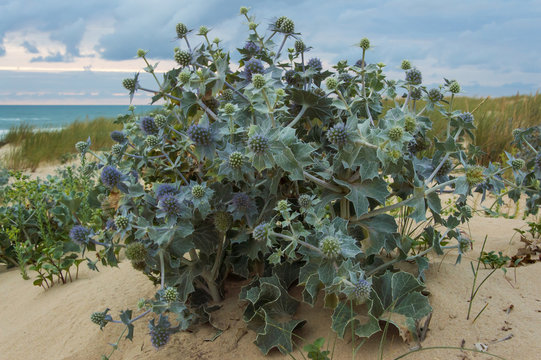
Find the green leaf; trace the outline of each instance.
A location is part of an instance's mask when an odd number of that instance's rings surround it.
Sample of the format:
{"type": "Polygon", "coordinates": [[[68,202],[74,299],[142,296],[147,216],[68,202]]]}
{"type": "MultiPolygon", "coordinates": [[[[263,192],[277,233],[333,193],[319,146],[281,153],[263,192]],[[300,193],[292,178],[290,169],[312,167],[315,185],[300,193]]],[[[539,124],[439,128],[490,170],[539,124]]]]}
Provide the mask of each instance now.
{"type": "Polygon", "coordinates": [[[398,238],[396,232],[398,228],[394,217],[387,214],[380,214],[368,219],[362,220],[359,224],[368,231],[369,237],[362,241],[364,251],[367,255],[378,254],[382,248],[389,252],[395,249],[398,245],[398,238]]]}
{"type": "Polygon", "coordinates": [[[274,319],[265,313],[265,325],[264,330],[257,335],[255,343],[264,354],[267,355],[271,349],[276,348],[283,354],[290,353],[293,349],[292,334],[295,329],[303,326],[307,322],[304,320],[291,320],[287,322],[279,322],[274,319]]]}
{"type": "Polygon", "coordinates": [[[360,182],[350,183],[334,178],[335,182],[350,189],[350,193],[345,197],[352,202],[357,216],[363,215],[368,212],[369,205],[368,198],[374,199],[381,204],[384,204],[389,193],[387,189],[387,183],[383,180],[379,178],[372,180],[367,180],[360,182]]]}

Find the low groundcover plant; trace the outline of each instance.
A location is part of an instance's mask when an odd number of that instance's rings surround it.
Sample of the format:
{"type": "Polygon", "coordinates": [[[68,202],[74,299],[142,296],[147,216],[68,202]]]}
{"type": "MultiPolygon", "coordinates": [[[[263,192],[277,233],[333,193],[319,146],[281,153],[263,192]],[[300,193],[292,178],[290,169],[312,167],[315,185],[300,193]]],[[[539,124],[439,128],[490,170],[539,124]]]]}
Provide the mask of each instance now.
{"type": "MultiPolygon", "coordinates": [[[[126,338],[133,339],[133,322],[148,316],[151,341],[156,348],[165,346],[173,333],[184,330],[197,321],[206,321],[223,299],[224,285],[233,275],[247,280],[239,298],[245,303],[244,320],[256,334],[255,343],[265,355],[274,348],[284,353],[292,351],[292,332],[307,322],[293,317],[301,300],[313,306],[320,296],[332,311],[332,329],[342,338],[348,328],[359,338],[367,338],[382,330],[380,320],[396,326],[404,338],[417,337],[416,322],[433,311],[422,292],[428,252],[439,254],[450,248],[458,250],[458,259],[471,245],[457,227],[472,217],[466,201],[473,191],[501,193],[504,188],[513,200],[526,193],[528,212],[535,213],[539,204],[540,155],[530,148],[521,161],[510,154],[507,166],[492,163],[486,168],[475,164],[481,150],[471,144],[474,115],[453,108],[453,98],[461,91],[458,82],[447,79],[441,87],[429,89],[422,85],[422,73],[408,61],[402,61],[403,80],[387,80],[383,63],[373,63],[369,57],[370,41],[364,37],[359,43],[359,60],[352,64],[342,61],[326,70],[318,58],[310,57],[311,47],[304,43],[292,20],[284,16],[272,20],[266,35],[245,6],[239,12],[248,22],[249,36],[239,49],[240,59],[237,71],[219,38],[211,39],[212,29],[202,26],[195,31],[180,22],[175,28],[179,43],[170,56],[179,64],[159,79],[144,50],[136,52],[157,84],[153,88],[141,83],[138,74],[122,82],[132,99],[140,91],[152,92],[154,101],[165,100],[162,110],[140,118],[132,112],[119,118],[125,129],[110,134],[117,143],[110,151],[99,155],[88,152],[89,142],[77,144],[84,162],[91,153],[98,159],[90,170],[98,173],[105,190],[100,199],[109,205],[111,219],[102,229],[78,223],[71,231],[88,249],[102,248],[101,263],[115,265],[120,247],[125,246],[127,258],[161,288],[152,299],[140,300],[138,317],[126,309],[117,321],[105,309],[94,313],[90,319],[102,328],[110,323],[124,323],[126,338]],[[413,251],[413,239],[399,231],[396,209],[406,209],[400,214],[424,226],[417,233],[427,246],[423,251],[413,251]],[[439,111],[447,118],[446,138],[427,138],[431,111],[439,111]],[[443,215],[440,194],[444,189],[457,195],[456,212],[443,215]],[[418,264],[417,275],[399,270],[393,266],[402,260],[418,264]],[[293,285],[302,286],[302,299],[293,298],[288,292],[293,285]],[[395,106],[383,113],[382,99],[395,99],[395,106]],[[501,174],[511,169],[515,180],[505,179],[501,174]],[[422,98],[427,106],[417,110],[416,102],[422,98]],[[198,46],[189,40],[200,39],[198,46]],[[425,151],[432,145],[435,152],[425,151]]],[[[513,141],[526,149],[528,130],[516,130],[513,141]]]]}

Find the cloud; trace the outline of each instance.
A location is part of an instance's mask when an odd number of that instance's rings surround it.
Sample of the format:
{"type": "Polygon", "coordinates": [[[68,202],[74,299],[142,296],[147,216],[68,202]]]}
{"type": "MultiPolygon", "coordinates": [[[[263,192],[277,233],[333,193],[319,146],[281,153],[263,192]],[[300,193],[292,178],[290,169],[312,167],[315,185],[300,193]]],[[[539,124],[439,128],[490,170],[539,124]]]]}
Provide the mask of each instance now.
{"type": "Polygon", "coordinates": [[[0,44],[0,56],[4,56],[6,52],[5,49],[5,47],[0,44]]]}
{"type": "Polygon", "coordinates": [[[39,56],[31,58],[30,62],[72,62],[74,58],[70,55],[63,53],[57,52],[55,53],[51,53],[50,52],[48,56],[39,56]]]}
{"type": "Polygon", "coordinates": [[[24,41],[21,45],[23,46],[28,53],[35,54],[39,53],[39,51],[36,46],[32,44],[28,41],[24,41]]]}

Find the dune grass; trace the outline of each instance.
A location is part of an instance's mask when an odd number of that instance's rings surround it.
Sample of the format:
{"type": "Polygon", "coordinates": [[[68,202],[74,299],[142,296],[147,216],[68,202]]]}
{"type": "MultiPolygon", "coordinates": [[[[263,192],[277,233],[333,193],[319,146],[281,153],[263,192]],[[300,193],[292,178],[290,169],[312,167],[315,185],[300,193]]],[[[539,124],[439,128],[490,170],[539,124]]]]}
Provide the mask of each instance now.
{"type": "Polygon", "coordinates": [[[113,143],[109,135],[111,131],[120,129],[122,125],[114,124],[112,118],[106,118],[100,117],[90,121],[77,121],[60,130],[42,131],[38,129],[25,125],[12,128],[3,138],[2,142],[11,146],[9,150],[3,157],[2,162],[7,168],[19,170],[27,169],[34,170],[40,165],[51,163],[58,163],[66,160],[77,152],[74,146],[76,142],[85,140],[90,136],[92,143],[91,148],[95,150],[101,150],[109,148],[113,143]]]}

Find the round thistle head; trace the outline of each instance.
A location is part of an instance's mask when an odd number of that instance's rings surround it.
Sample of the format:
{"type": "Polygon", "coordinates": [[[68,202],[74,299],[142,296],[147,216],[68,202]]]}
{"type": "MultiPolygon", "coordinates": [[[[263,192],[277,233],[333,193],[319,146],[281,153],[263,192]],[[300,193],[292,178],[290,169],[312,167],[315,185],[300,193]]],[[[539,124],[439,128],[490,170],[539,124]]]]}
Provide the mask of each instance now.
{"type": "Polygon", "coordinates": [[[146,261],[131,261],[131,264],[134,269],[139,271],[143,271],[145,270],[147,265],[146,261]]]}
{"type": "Polygon", "coordinates": [[[388,152],[388,153],[391,158],[395,160],[397,160],[401,158],[402,156],[402,152],[396,149],[393,149],[388,152]]]}
{"type": "Polygon", "coordinates": [[[291,86],[295,86],[300,84],[301,82],[301,78],[299,74],[295,71],[293,70],[289,70],[285,72],[284,77],[287,84],[291,86]]]}
{"type": "Polygon", "coordinates": [[[253,74],[261,74],[264,72],[264,68],[263,64],[261,60],[252,58],[245,63],[244,68],[244,74],[247,80],[251,82],[253,74]]]}
{"type": "Polygon", "coordinates": [[[145,259],[147,255],[147,250],[143,244],[139,242],[133,242],[127,245],[125,254],[128,259],[134,262],[140,262],[145,261],[145,259]]]}
{"type": "Polygon", "coordinates": [[[188,29],[185,24],[181,23],[178,23],[176,26],[176,31],[178,38],[183,38],[187,35],[188,31],[188,29]]]}
{"type": "Polygon", "coordinates": [[[456,94],[460,92],[461,88],[458,82],[457,81],[453,81],[449,86],[449,91],[454,94],[456,94]]]}
{"type": "Polygon", "coordinates": [[[278,97],[282,97],[285,96],[286,93],[285,93],[284,89],[280,88],[279,88],[275,90],[275,92],[278,97]]]}
{"type": "Polygon", "coordinates": [[[121,144],[127,141],[127,139],[123,132],[121,131],[115,130],[111,132],[110,136],[112,140],[116,142],[121,144]]]}
{"type": "Polygon", "coordinates": [[[207,146],[212,144],[212,135],[210,130],[208,127],[204,127],[197,124],[192,124],[188,129],[187,133],[189,137],[196,145],[201,146],[207,146]]]}
{"type": "Polygon", "coordinates": [[[150,336],[151,344],[157,349],[161,348],[167,344],[169,340],[171,332],[169,328],[170,324],[168,320],[165,320],[163,324],[153,325],[153,323],[149,324],[150,330],[150,336]]]}
{"type": "Polygon", "coordinates": [[[142,49],[138,49],[137,52],[137,56],[139,57],[143,57],[145,56],[147,52],[146,51],[142,49]]]}
{"type": "Polygon", "coordinates": [[[412,85],[420,85],[422,82],[422,76],[421,72],[418,69],[414,68],[407,71],[406,72],[406,82],[412,85]]]}
{"type": "Polygon", "coordinates": [[[485,178],[484,173],[483,175],[484,169],[484,167],[480,166],[470,166],[466,168],[466,178],[467,182],[470,186],[474,186],[479,184],[483,182],[485,178]]]}
{"type": "Polygon", "coordinates": [[[114,222],[115,226],[119,229],[124,229],[128,227],[129,223],[128,217],[120,215],[122,216],[119,216],[115,217],[114,222]]]}
{"type": "Polygon", "coordinates": [[[462,121],[466,123],[473,123],[474,119],[474,115],[469,112],[466,112],[459,115],[459,116],[462,121]]]}
{"type": "Polygon", "coordinates": [[[253,86],[257,89],[260,89],[264,87],[266,82],[264,76],[260,74],[254,74],[252,78],[252,82],[253,86]]]}
{"type": "Polygon", "coordinates": [[[365,300],[370,296],[371,290],[371,284],[367,281],[364,279],[360,279],[355,283],[355,287],[354,294],[357,300],[361,301],[365,300]]]}
{"type": "MultiPolygon", "coordinates": [[[[255,43],[251,41],[247,41],[244,46],[244,50],[246,50],[251,53],[256,53],[260,51],[260,48],[255,43]]],[[[255,24],[256,25],[255,23],[251,23],[251,24],[255,24]]]]}
{"type": "Polygon", "coordinates": [[[304,42],[301,40],[299,39],[295,41],[294,47],[296,52],[299,53],[304,52],[306,50],[306,46],[304,42]]]}
{"type": "Polygon", "coordinates": [[[366,62],[361,59],[360,59],[356,61],[355,66],[361,68],[365,66],[366,66],[366,62]]]}
{"type": "Polygon", "coordinates": [[[442,165],[438,171],[437,174],[439,176],[444,176],[448,174],[452,169],[453,168],[453,164],[450,160],[446,160],[442,165]]]}
{"type": "Polygon", "coordinates": [[[440,89],[435,88],[428,90],[428,98],[431,102],[435,103],[440,101],[443,99],[443,95],[440,90],[440,89]]]}
{"type": "Polygon", "coordinates": [[[276,21],[274,25],[276,29],[280,29],[280,28],[285,20],[288,19],[286,16],[280,16],[276,21]]]}
{"type": "Polygon", "coordinates": [[[191,190],[192,196],[197,199],[202,198],[205,194],[205,189],[202,185],[196,184],[198,185],[194,185],[191,190]]]}
{"type": "Polygon", "coordinates": [[[91,233],[91,230],[81,225],[74,225],[70,231],[69,235],[71,240],[76,243],[80,245],[86,244],[88,242],[88,238],[91,233]]]}
{"type": "Polygon", "coordinates": [[[255,227],[253,231],[252,235],[255,240],[259,242],[266,242],[268,238],[269,232],[269,224],[267,223],[262,223],[255,227]]]}
{"type": "Polygon", "coordinates": [[[208,34],[210,30],[209,30],[207,26],[201,25],[203,26],[200,26],[198,34],[204,36],[208,34]]]}
{"type": "Polygon", "coordinates": [[[411,140],[408,144],[408,151],[414,154],[416,153],[427,149],[429,144],[427,142],[422,136],[416,136],[415,138],[411,140]]]}
{"type": "Polygon", "coordinates": [[[223,211],[220,211],[214,214],[214,224],[216,228],[220,233],[225,234],[229,229],[231,226],[233,219],[232,220],[232,215],[227,212],[223,211]]]}
{"type": "Polygon", "coordinates": [[[123,146],[120,144],[114,144],[111,148],[111,153],[115,156],[121,156],[123,152],[123,146]]]}
{"type": "Polygon", "coordinates": [[[269,146],[269,141],[265,136],[258,134],[256,134],[251,137],[248,141],[248,143],[250,150],[259,155],[263,154],[269,150],[270,144],[269,146]]]}
{"type": "Polygon", "coordinates": [[[401,69],[404,70],[410,70],[411,68],[411,64],[409,60],[404,59],[403,61],[402,59],[401,65],[401,69]]]}
{"type": "Polygon", "coordinates": [[[189,52],[181,50],[179,50],[175,52],[174,57],[175,61],[180,65],[185,67],[186,66],[190,65],[191,61],[191,55],[189,52]]]}
{"type": "Polygon", "coordinates": [[[167,124],[167,117],[162,114],[156,114],[154,117],[154,121],[156,125],[159,128],[164,128],[167,124]]]}
{"type": "Polygon", "coordinates": [[[298,199],[299,206],[306,209],[307,208],[311,207],[312,203],[312,200],[310,196],[306,194],[302,194],[298,199]]]}
{"type": "Polygon", "coordinates": [[[224,109],[225,114],[230,115],[232,115],[235,111],[235,106],[231,103],[226,103],[224,106],[223,111],[224,109]]]}
{"type": "Polygon", "coordinates": [[[243,6],[241,6],[240,9],[240,14],[242,15],[246,15],[248,13],[249,9],[247,7],[243,6]]]}
{"type": "Polygon", "coordinates": [[[95,312],[91,314],[90,319],[93,323],[103,328],[108,322],[106,318],[106,311],[102,312],[95,312]]]}
{"type": "Polygon", "coordinates": [[[351,74],[347,73],[342,73],[338,75],[338,79],[343,82],[347,84],[350,83],[353,78],[353,76],[351,74]]]}
{"type": "Polygon", "coordinates": [[[131,92],[134,92],[136,87],[136,82],[134,79],[130,78],[125,78],[127,79],[122,80],[122,83],[123,87],[131,92]]]}
{"type": "Polygon", "coordinates": [[[410,96],[411,100],[420,100],[422,96],[422,91],[418,88],[412,88],[410,92],[410,96]]]}
{"type": "Polygon", "coordinates": [[[389,129],[388,134],[389,139],[393,141],[398,141],[402,138],[404,130],[403,128],[399,126],[396,126],[389,129]]]}
{"type": "Polygon", "coordinates": [[[365,37],[360,40],[359,47],[365,50],[369,49],[370,45],[370,43],[369,39],[365,37]]]}
{"type": "Polygon", "coordinates": [[[328,77],[325,82],[327,89],[331,91],[335,90],[337,88],[338,82],[336,78],[332,77],[328,77]]]}
{"type": "Polygon", "coordinates": [[[156,198],[159,200],[163,197],[167,195],[171,195],[173,196],[178,194],[178,190],[177,189],[174,185],[168,184],[161,184],[157,187],[156,194],[156,198]]]}
{"type": "Polygon", "coordinates": [[[522,159],[515,159],[513,160],[512,161],[512,166],[513,170],[518,171],[524,168],[525,164],[525,161],[522,159]]]}
{"type": "Polygon", "coordinates": [[[170,303],[176,301],[178,298],[178,294],[179,296],[177,289],[173,287],[167,287],[163,292],[163,299],[166,301],[170,303]]]}
{"type": "Polygon", "coordinates": [[[341,251],[341,244],[339,239],[333,236],[326,236],[326,237],[322,239],[319,245],[319,247],[325,257],[332,259],[336,258],[340,255],[341,251]]]}
{"type": "Polygon", "coordinates": [[[89,144],[88,143],[84,141],[80,141],[75,144],[75,147],[79,153],[84,154],[86,153],[89,148],[89,144]]]}
{"type": "Polygon", "coordinates": [[[257,28],[258,24],[254,22],[250,22],[248,25],[249,29],[251,30],[255,30],[257,28]]]}
{"type": "Polygon", "coordinates": [[[289,34],[293,33],[295,29],[295,25],[293,21],[291,19],[287,18],[283,20],[280,25],[279,30],[284,33],[289,34]]]}
{"type": "Polygon", "coordinates": [[[103,169],[100,177],[103,184],[109,188],[113,188],[119,184],[121,179],[121,175],[122,175],[116,168],[110,165],[106,165],[103,169]]]}
{"type": "Polygon", "coordinates": [[[149,148],[153,148],[157,147],[160,143],[160,139],[157,136],[153,135],[148,135],[145,139],[145,143],[149,148]]]}
{"type": "Polygon", "coordinates": [[[404,128],[406,131],[411,133],[412,132],[416,129],[417,125],[417,121],[416,121],[415,117],[408,115],[405,118],[405,123],[404,128]]]}
{"type": "Polygon", "coordinates": [[[307,63],[307,67],[317,71],[321,71],[322,69],[322,64],[319,58],[311,58],[307,63]]]}
{"type": "Polygon", "coordinates": [[[253,203],[251,199],[247,194],[243,193],[237,193],[233,195],[232,202],[233,206],[237,209],[243,211],[245,211],[249,209],[253,206],[253,203]]]}
{"type": "Polygon", "coordinates": [[[171,195],[165,195],[160,199],[159,203],[159,207],[169,216],[174,216],[178,215],[181,211],[181,205],[179,201],[175,196],[171,195]]]}
{"type": "Polygon", "coordinates": [[[191,73],[189,70],[185,69],[183,71],[179,73],[178,78],[179,82],[183,84],[185,84],[189,82],[191,77],[191,73]]]}
{"type": "Polygon", "coordinates": [[[147,135],[154,135],[156,134],[160,131],[154,121],[154,118],[153,118],[149,116],[146,116],[141,119],[140,123],[140,127],[143,132],[147,135]]]}
{"type": "Polygon", "coordinates": [[[279,202],[278,200],[277,207],[278,211],[287,211],[289,207],[288,201],[286,200],[280,200],[279,202]]]}
{"type": "Polygon", "coordinates": [[[222,93],[222,99],[225,101],[232,101],[233,99],[233,95],[234,95],[233,91],[229,89],[224,89],[222,93]]]}
{"type": "Polygon", "coordinates": [[[346,128],[345,124],[341,123],[339,123],[330,128],[327,132],[327,137],[330,143],[331,143],[339,147],[343,146],[347,143],[348,137],[347,129],[346,128]]]}
{"type": "Polygon", "coordinates": [[[228,163],[229,161],[229,166],[234,169],[241,169],[243,164],[243,154],[240,152],[236,151],[232,153],[229,156],[228,163]]]}

